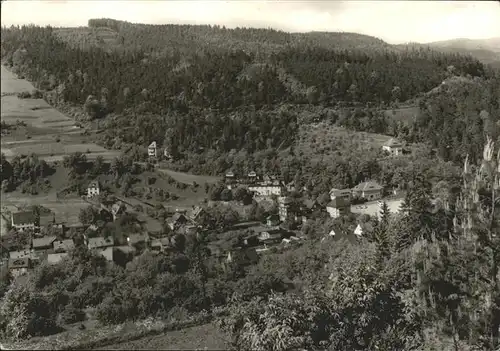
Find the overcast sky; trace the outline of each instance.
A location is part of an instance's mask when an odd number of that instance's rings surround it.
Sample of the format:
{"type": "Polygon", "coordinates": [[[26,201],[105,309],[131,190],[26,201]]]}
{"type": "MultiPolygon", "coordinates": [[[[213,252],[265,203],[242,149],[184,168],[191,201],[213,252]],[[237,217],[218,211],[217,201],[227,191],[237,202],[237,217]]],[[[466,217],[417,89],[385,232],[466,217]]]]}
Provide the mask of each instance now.
{"type": "Polygon", "coordinates": [[[88,19],[105,17],[135,22],[159,24],[163,23],[220,24],[229,27],[241,26],[252,27],[271,27],[295,32],[316,31],[337,31],[354,32],[376,36],[390,43],[402,43],[411,41],[427,42],[459,38],[479,39],[483,38],[500,37],[500,1],[461,1],[457,2],[431,1],[286,1],[279,0],[269,1],[234,0],[228,1],[203,1],[199,0],[183,1],[123,1],[117,0],[107,1],[97,0],[79,1],[75,0],[63,1],[7,0],[2,4],[1,15],[2,25],[23,24],[33,23],[41,25],[66,26],[85,26],[88,19]]]}

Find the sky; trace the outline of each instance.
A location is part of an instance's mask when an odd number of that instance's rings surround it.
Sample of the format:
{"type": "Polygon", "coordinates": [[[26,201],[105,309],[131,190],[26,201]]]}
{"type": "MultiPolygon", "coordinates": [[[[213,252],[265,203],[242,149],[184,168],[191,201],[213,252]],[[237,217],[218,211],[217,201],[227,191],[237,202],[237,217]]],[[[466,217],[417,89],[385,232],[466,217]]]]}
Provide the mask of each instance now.
{"type": "Polygon", "coordinates": [[[63,1],[7,0],[2,3],[1,14],[1,26],[29,24],[60,26],[66,27],[85,26],[89,18],[111,18],[125,21],[155,24],[217,24],[229,27],[270,27],[292,32],[325,31],[353,32],[375,36],[392,44],[411,42],[425,43],[456,38],[485,39],[500,36],[500,1],[302,1],[253,1],[249,0],[213,1],[194,0],[182,1],[161,0],[153,1],[89,0],[85,1],[71,0],[63,1]]]}

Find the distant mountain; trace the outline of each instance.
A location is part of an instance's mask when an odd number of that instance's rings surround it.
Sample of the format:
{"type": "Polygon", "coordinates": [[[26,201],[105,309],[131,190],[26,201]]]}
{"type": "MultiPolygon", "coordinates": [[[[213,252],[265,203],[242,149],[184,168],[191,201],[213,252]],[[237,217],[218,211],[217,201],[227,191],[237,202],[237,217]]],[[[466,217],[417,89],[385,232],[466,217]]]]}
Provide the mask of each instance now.
{"type": "Polygon", "coordinates": [[[500,69],[500,37],[485,39],[470,39],[462,38],[419,44],[411,44],[409,45],[424,47],[429,47],[435,50],[451,53],[467,54],[472,56],[484,63],[489,64],[500,69]]]}

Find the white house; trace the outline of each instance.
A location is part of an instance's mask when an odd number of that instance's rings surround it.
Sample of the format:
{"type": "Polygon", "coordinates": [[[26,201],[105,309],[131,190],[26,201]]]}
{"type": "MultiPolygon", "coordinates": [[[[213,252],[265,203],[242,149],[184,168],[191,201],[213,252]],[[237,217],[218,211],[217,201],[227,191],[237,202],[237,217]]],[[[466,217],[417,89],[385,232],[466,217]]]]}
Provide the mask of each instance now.
{"type": "MultiPolygon", "coordinates": [[[[166,149],[165,147],[164,152],[163,154],[165,159],[169,160],[173,158],[171,154],[169,152],[167,148],[166,149]]],[[[149,155],[149,150],[148,153],[149,155]]]]}
{"type": "Polygon", "coordinates": [[[397,156],[402,154],[403,152],[403,144],[397,140],[393,138],[392,138],[386,142],[382,147],[383,150],[388,152],[392,155],[397,156]]]}
{"type": "Polygon", "coordinates": [[[98,181],[94,181],[90,183],[87,189],[87,197],[90,198],[96,196],[100,194],[100,185],[98,181]]]}
{"type": "Polygon", "coordinates": [[[148,156],[151,157],[156,157],[157,155],[157,146],[156,141],[153,141],[148,147],[148,156]]]}
{"type": "Polygon", "coordinates": [[[340,189],[332,188],[329,193],[331,200],[335,200],[335,198],[342,198],[347,201],[350,201],[351,199],[351,189],[340,189]]]}
{"type": "Polygon", "coordinates": [[[373,227],[368,223],[362,223],[358,224],[354,231],[354,234],[359,237],[360,237],[372,231],[373,229],[373,227]]]}
{"type": "Polygon", "coordinates": [[[352,189],[352,195],[361,198],[363,198],[369,201],[377,200],[382,198],[383,192],[383,187],[377,183],[372,181],[367,181],[369,182],[364,182],[359,184],[352,189]]]}

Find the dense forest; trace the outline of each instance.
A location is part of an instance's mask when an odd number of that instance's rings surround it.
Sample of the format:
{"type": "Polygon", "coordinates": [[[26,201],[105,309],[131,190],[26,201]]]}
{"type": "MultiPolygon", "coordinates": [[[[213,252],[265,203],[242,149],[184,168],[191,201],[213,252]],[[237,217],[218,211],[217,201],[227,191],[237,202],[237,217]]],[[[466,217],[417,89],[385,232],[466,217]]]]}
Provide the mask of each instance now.
{"type": "MultiPolygon", "coordinates": [[[[292,121],[297,115],[280,112],[282,104],[311,105],[332,110],[337,114],[351,114],[343,125],[356,130],[362,129],[357,120],[374,120],[365,130],[402,137],[410,142],[430,142],[444,160],[462,161],[466,151],[476,160],[485,141],[483,130],[497,125],[499,104],[499,75],[471,57],[423,49],[394,50],[378,39],[352,34],[332,34],[331,43],[337,41],[338,45],[325,45],[319,38],[327,37],[325,32],[299,36],[272,30],[248,29],[227,29],[209,26],[138,25],[112,20],[89,20],[89,27],[98,31],[103,25],[116,34],[111,40],[100,38],[101,45],[78,46],[78,30],[31,27],[2,28],[2,58],[43,89],[52,91],[51,102],[83,106],[89,119],[99,119],[101,127],[106,130],[101,141],[106,147],[136,144],[144,147],[154,140],[170,149],[175,157],[188,159],[197,154],[212,151],[226,153],[234,149],[251,152],[279,147],[286,148],[293,144],[300,126],[292,121]],[[408,117],[409,133],[394,131],[391,120],[381,120],[376,110],[395,107],[400,102],[417,100],[422,110],[416,121],[408,117]],[[459,87],[432,93],[443,81],[461,75],[462,81],[450,83],[459,87]],[[208,45],[199,44],[209,37],[213,38],[208,45]],[[232,48],[232,42],[241,43],[240,47],[232,48]],[[173,52],[162,52],[164,46],[173,52]],[[351,111],[356,106],[361,112],[351,111]]],[[[205,172],[215,172],[207,165],[205,172]]]]}
{"type": "MultiPolygon", "coordinates": [[[[415,47],[393,47],[375,38],[349,33],[290,34],[282,31],[211,26],[141,25],[107,19],[89,20],[89,28],[79,29],[26,26],[1,29],[1,59],[17,73],[34,82],[48,101],[61,109],[74,105],[85,111],[81,123],[99,128],[96,138],[107,148],[122,149],[130,162],[145,160],[145,148],[154,139],[175,158],[169,166],[198,173],[219,174],[228,170],[277,173],[313,197],[325,196],[332,187],[350,187],[372,178],[388,188],[405,188],[406,195],[401,213],[394,215],[383,209],[379,219],[372,218],[373,232],[355,241],[324,237],[335,227],[346,233],[354,223],[352,218],[325,221],[321,218],[306,225],[307,244],[267,255],[249,268],[236,263],[225,270],[207,257],[207,239],[200,234],[178,242],[171,256],[144,255],[127,265],[109,267],[104,260],[87,252],[81,244],[63,264],[38,267],[25,284],[3,285],[0,326],[5,337],[23,338],[55,331],[60,321],[80,321],[85,307],[96,308],[96,318],[104,325],[155,316],[168,318],[177,313],[191,314],[225,309],[219,325],[230,337],[234,349],[425,350],[497,350],[500,344],[500,236],[498,220],[500,161],[498,149],[500,106],[500,74],[472,57],[415,47]],[[365,131],[401,138],[410,146],[410,154],[399,158],[385,157],[379,148],[364,145],[365,131]],[[417,114],[398,121],[388,117],[404,103],[419,109],[417,114]],[[332,139],[328,151],[320,145],[328,137],[332,139]],[[443,206],[430,206],[437,197],[443,206]]],[[[10,179],[3,186],[9,187],[36,182],[37,175],[51,172],[48,166],[34,156],[24,160],[2,161],[2,179],[10,179]]],[[[235,222],[232,212],[212,214],[212,228],[235,222]]],[[[63,163],[78,177],[78,157],[69,157],[63,163]]],[[[110,166],[118,173],[117,161],[110,166]]]]}

